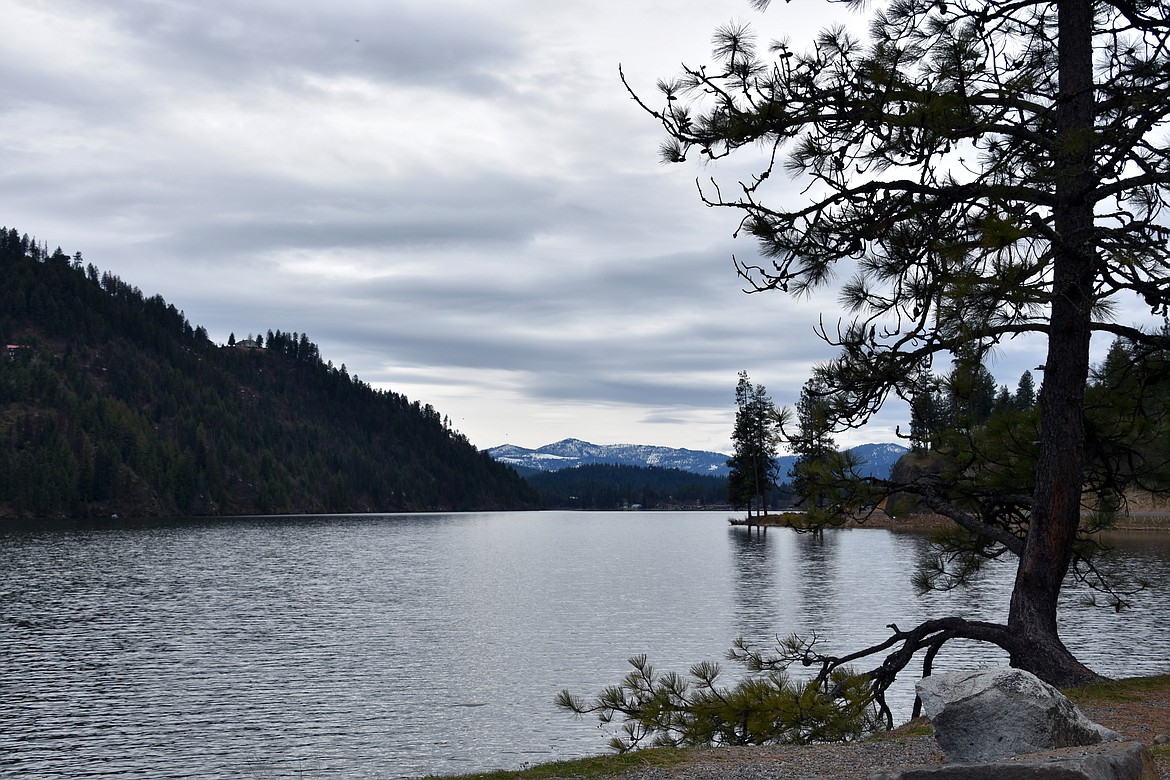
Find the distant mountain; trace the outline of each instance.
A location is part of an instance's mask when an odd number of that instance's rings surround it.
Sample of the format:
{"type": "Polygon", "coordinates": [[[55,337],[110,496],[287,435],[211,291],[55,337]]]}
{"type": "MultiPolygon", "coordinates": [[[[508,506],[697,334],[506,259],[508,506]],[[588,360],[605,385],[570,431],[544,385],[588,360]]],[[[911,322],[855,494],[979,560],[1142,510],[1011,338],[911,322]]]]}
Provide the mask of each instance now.
{"type": "Polygon", "coordinates": [[[569,438],[533,450],[513,445],[502,445],[484,450],[496,460],[511,465],[519,470],[554,471],[586,465],[601,464],[670,468],[706,475],[724,476],[729,472],[726,463],[729,456],[723,453],[634,444],[598,445],[577,439],[569,438]]]}
{"type": "MultiPolygon", "coordinates": [[[[502,445],[484,450],[494,459],[512,466],[522,474],[557,471],[584,465],[606,464],[677,469],[703,475],[726,476],[729,470],[727,466],[728,455],[723,453],[634,444],[599,445],[577,439],[569,438],[533,450],[513,445],[502,445]]],[[[860,445],[851,449],[865,464],[859,471],[864,476],[888,477],[892,466],[907,449],[897,444],[880,443],[860,445]]],[[[792,456],[777,458],[783,483],[797,458],[792,456]]]]}
{"type": "MultiPolygon", "coordinates": [[[[887,443],[871,443],[855,446],[850,450],[862,462],[857,471],[860,476],[884,479],[889,477],[894,464],[909,449],[900,445],[887,443]]],[[[790,473],[797,459],[795,456],[780,456],[777,460],[781,484],[788,481],[790,473]]]]}
{"type": "Polygon", "coordinates": [[[870,443],[851,448],[851,452],[864,463],[858,470],[861,475],[883,479],[889,478],[891,470],[899,458],[908,451],[908,448],[893,443],[870,443]]]}

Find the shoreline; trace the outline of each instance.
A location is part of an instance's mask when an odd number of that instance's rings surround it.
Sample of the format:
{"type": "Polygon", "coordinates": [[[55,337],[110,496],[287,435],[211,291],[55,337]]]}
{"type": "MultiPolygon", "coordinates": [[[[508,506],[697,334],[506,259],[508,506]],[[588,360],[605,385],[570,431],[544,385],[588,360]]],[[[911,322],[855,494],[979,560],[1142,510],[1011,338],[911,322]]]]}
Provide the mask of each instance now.
{"type": "MultiPolygon", "coordinates": [[[[945,516],[934,514],[923,514],[892,517],[879,510],[862,516],[849,518],[839,525],[827,526],[826,531],[835,528],[858,529],[876,529],[920,533],[932,531],[949,526],[954,522],[945,516]]],[[[1170,532],[1170,512],[1160,511],[1135,512],[1119,516],[1114,525],[1102,532],[1137,531],[1170,532]]],[[[768,528],[772,527],[787,528],[793,527],[792,517],[799,516],[798,512],[748,518],[729,518],[730,525],[752,528],[768,528]]]]}
{"type": "MultiPolygon", "coordinates": [[[[843,743],[792,744],[648,749],[640,762],[637,751],[622,755],[612,753],[585,759],[534,765],[525,769],[495,771],[453,776],[428,776],[422,780],[571,780],[588,777],[598,780],[712,780],[717,777],[745,780],[867,780],[873,771],[946,766],[946,759],[934,738],[929,720],[921,717],[858,741],[843,743]]],[[[1170,780],[1170,747],[1158,739],[1170,732],[1170,674],[1109,681],[1063,691],[1090,720],[1119,732],[1126,741],[1141,742],[1150,750],[1159,780],[1170,780]]]]}

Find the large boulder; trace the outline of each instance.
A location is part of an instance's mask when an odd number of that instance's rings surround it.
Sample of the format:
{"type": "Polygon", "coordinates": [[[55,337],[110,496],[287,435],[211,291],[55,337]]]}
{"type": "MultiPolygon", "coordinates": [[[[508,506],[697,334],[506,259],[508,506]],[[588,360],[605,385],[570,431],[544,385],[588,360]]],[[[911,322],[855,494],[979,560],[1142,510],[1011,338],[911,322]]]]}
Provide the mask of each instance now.
{"type": "Polygon", "coordinates": [[[950,762],[983,762],[1023,754],[1122,739],[1121,735],[1092,722],[1065,695],[1028,672],[1008,667],[977,671],[934,675],[918,682],[916,688],[926,713],[930,719],[939,745],[950,762]]]}

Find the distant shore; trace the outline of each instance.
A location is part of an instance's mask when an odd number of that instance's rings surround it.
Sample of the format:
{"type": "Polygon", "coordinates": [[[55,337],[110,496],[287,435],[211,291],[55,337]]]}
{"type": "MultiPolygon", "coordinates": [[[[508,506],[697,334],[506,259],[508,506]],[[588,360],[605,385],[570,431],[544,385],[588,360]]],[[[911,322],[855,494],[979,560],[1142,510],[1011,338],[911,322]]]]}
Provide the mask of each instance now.
{"type": "MultiPolygon", "coordinates": [[[[935,514],[916,514],[892,517],[879,509],[867,514],[847,519],[837,528],[869,528],[922,533],[945,527],[952,522],[948,517],[935,514]]],[[[1124,531],[1170,531],[1170,511],[1136,511],[1118,516],[1116,524],[1109,530],[1124,531]]],[[[732,525],[759,527],[791,527],[798,513],[781,513],[761,517],[745,518],[729,518],[732,525]]]]}

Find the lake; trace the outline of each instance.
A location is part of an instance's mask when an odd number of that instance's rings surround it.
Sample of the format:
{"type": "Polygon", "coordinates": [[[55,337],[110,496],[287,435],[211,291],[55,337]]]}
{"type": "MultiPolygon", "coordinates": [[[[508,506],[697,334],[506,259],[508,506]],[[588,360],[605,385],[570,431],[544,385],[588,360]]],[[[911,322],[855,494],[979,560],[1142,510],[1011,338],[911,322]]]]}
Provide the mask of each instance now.
{"type": "MultiPolygon", "coordinates": [[[[738,635],[768,647],[778,635],[817,632],[827,650],[848,651],[884,639],[892,621],[905,629],[925,618],[953,614],[1003,621],[1013,570],[1001,564],[970,589],[917,597],[908,577],[927,549],[923,537],[873,529],[828,531],[822,539],[776,528],[763,535],[727,525],[727,513],[536,513],[386,515],[47,524],[0,534],[0,777],[405,778],[490,770],[606,752],[607,738],[594,721],[563,715],[551,702],[562,687],[588,697],[625,675],[629,656],[646,652],[658,668],[684,672],[698,660],[718,660],[738,635]]],[[[1163,609],[1170,580],[1170,535],[1136,533],[1115,537],[1117,565],[1152,582],[1133,610],[1122,614],[1083,604],[1083,591],[1066,588],[1061,627],[1066,643],[1095,670],[1114,676],[1170,673],[1170,638],[1163,609]]],[[[967,643],[943,651],[935,670],[1000,662],[995,653],[967,643]]],[[[898,715],[907,716],[913,692],[911,674],[890,697],[898,715]]]]}

